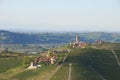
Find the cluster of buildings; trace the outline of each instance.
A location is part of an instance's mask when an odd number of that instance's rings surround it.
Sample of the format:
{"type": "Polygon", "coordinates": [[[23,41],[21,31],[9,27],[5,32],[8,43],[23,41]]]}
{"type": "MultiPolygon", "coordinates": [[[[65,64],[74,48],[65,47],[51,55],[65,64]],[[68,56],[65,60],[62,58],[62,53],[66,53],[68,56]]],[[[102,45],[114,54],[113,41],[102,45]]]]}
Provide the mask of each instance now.
{"type": "Polygon", "coordinates": [[[50,57],[44,56],[46,57],[41,57],[35,58],[37,59],[30,63],[32,64],[27,68],[29,69],[33,69],[38,68],[43,66],[38,64],[42,62],[43,62],[49,65],[50,64],[55,64],[57,61],[57,57],[55,56],[50,57]]]}
{"type": "Polygon", "coordinates": [[[44,62],[48,64],[55,64],[57,60],[57,58],[55,57],[48,58],[46,57],[38,57],[35,61],[31,62],[31,65],[27,68],[29,69],[33,69],[38,68],[43,66],[41,65],[37,64],[40,62],[44,62]]]}
{"type": "Polygon", "coordinates": [[[32,63],[31,61],[31,65],[26,69],[35,69],[43,66],[44,65],[40,63],[45,63],[46,65],[53,64],[62,64],[58,61],[58,57],[57,54],[62,54],[69,53],[72,51],[69,49],[59,50],[58,48],[58,50],[54,50],[46,52],[41,53],[46,55],[41,55],[43,56],[37,57],[32,63]],[[52,56],[51,54],[52,52],[52,56]],[[42,65],[39,65],[40,64],[42,65]]]}
{"type": "Polygon", "coordinates": [[[37,68],[42,67],[42,64],[40,66],[39,63],[43,63],[44,63],[48,65],[50,64],[54,64],[57,63],[57,59],[58,61],[57,56],[53,55],[55,56],[51,56],[45,55],[47,56],[43,56],[36,58],[32,63],[31,61],[31,65],[27,68],[29,69],[33,69],[37,68]]]}
{"type": "Polygon", "coordinates": [[[97,40],[96,43],[97,44],[101,44],[105,42],[101,40],[97,40]]]}
{"type": "Polygon", "coordinates": [[[38,62],[44,62],[48,64],[55,64],[57,60],[57,58],[55,57],[47,58],[49,57],[38,57],[37,59],[30,63],[32,64],[27,68],[30,69],[35,69],[41,67],[43,66],[38,64],[40,63],[38,62]]]}
{"type": "Polygon", "coordinates": [[[75,42],[71,43],[70,44],[71,47],[73,48],[77,47],[75,48],[85,48],[87,44],[81,41],[79,41],[79,36],[76,36],[75,42]]]}

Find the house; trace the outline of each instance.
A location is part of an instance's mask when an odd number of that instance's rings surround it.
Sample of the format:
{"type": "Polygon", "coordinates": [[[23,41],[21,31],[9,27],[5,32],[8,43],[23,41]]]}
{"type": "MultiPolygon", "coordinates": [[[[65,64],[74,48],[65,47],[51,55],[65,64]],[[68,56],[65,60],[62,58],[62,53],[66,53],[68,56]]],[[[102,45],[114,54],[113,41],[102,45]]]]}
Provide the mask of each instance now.
{"type": "Polygon", "coordinates": [[[36,69],[37,67],[37,65],[36,67],[32,61],[31,64],[27,69],[36,69]]]}

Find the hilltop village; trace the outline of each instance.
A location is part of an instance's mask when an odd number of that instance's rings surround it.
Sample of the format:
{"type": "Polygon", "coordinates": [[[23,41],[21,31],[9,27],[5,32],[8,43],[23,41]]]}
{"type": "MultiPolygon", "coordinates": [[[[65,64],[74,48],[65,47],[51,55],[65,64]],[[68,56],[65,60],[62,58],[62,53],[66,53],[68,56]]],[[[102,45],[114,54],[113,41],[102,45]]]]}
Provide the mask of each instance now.
{"type": "Polygon", "coordinates": [[[77,47],[78,48],[84,48],[88,45],[86,43],[79,41],[79,36],[76,36],[75,42],[71,43],[70,44],[71,47],[73,48],[77,47]]]}
{"type": "MultiPolygon", "coordinates": [[[[69,52],[70,53],[71,53],[71,49],[69,48],[65,49],[56,49],[46,52],[47,53],[43,52],[44,53],[40,52],[43,54],[46,54],[43,56],[37,57],[33,62],[32,60],[30,67],[29,65],[28,69],[33,69],[41,67],[44,65],[54,64],[58,65],[64,62],[65,59],[69,52]],[[60,56],[58,55],[62,55],[62,57],[60,56]],[[42,64],[43,63],[45,64],[42,64]]],[[[79,41],[79,36],[76,36],[75,41],[75,42],[69,44],[70,47],[73,48],[84,48],[88,45],[87,44],[81,41],[79,41]]]]}

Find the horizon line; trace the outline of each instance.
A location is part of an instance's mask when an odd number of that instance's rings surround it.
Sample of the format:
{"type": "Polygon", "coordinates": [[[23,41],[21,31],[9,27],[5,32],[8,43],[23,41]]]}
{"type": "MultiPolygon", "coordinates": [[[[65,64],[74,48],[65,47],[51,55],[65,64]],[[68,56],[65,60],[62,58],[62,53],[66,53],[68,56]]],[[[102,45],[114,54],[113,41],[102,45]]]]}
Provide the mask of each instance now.
{"type": "Polygon", "coordinates": [[[16,29],[12,30],[4,29],[0,29],[0,31],[7,31],[12,32],[25,33],[95,33],[93,32],[100,33],[120,33],[119,31],[103,31],[99,30],[101,31],[97,31],[93,30],[95,31],[89,31],[91,30],[87,31],[88,30],[84,31],[86,30],[82,31],[77,31],[73,30],[75,31],[69,31],[71,30],[67,31],[63,30],[65,31],[61,30],[48,30],[50,31],[44,30],[36,30],[22,29],[20,30],[16,29]],[[22,30],[22,31],[21,32],[21,30],[22,30]]]}

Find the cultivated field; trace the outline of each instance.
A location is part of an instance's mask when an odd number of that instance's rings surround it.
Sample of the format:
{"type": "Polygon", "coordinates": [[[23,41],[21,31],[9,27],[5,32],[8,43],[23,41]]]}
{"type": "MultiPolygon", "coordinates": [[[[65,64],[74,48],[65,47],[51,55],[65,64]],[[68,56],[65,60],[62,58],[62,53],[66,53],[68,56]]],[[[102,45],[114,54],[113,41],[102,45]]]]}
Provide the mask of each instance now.
{"type": "MultiPolygon", "coordinates": [[[[52,80],[68,80],[69,67],[69,63],[73,63],[72,64],[71,68],[72,66],[71,76],[70,80],[120,80],[120,75],[119,77],[120,71],[120,67],[119,67],[115,58],[111,50],[95,49],[89,48],[85,48],[87,49],[73,49],[72,53],[70,53],[65,63],[63,63],[62,67],[57,72],[51,79],[52,80]]],[[[119,58],[120,58],[119,54],[119,50],[116,51],[116,52],[119,58]]]]}
{"type": "MultiPolygon", "coordinates": [[[[115,58],[114,54],[113,54],[112,50],[97,49],[89,48],[79,49],[75,48],[77,49],[72,49],[72,52],[68,54],[68,56],[65,61],[65,62],[61,64],[57,64],[45,66],[34,70],[27,70],[25,69],[29,66],[32,59],[26,56],[14,57],[0,58],[0,80],[120,80],[120,75],[119,77],[120,72],[120,68],[116,59],[115,58]],[[70,69],[70,65],[68,64],[72,64],[70,69]]],[[[62,61],[66,55],[67,54],[58,54],[58,61],[61,62],[63,62],[62,61]]],[[[118,58],[119,60],[120,58],[120,50],[114,50],[118,58]]]]}

